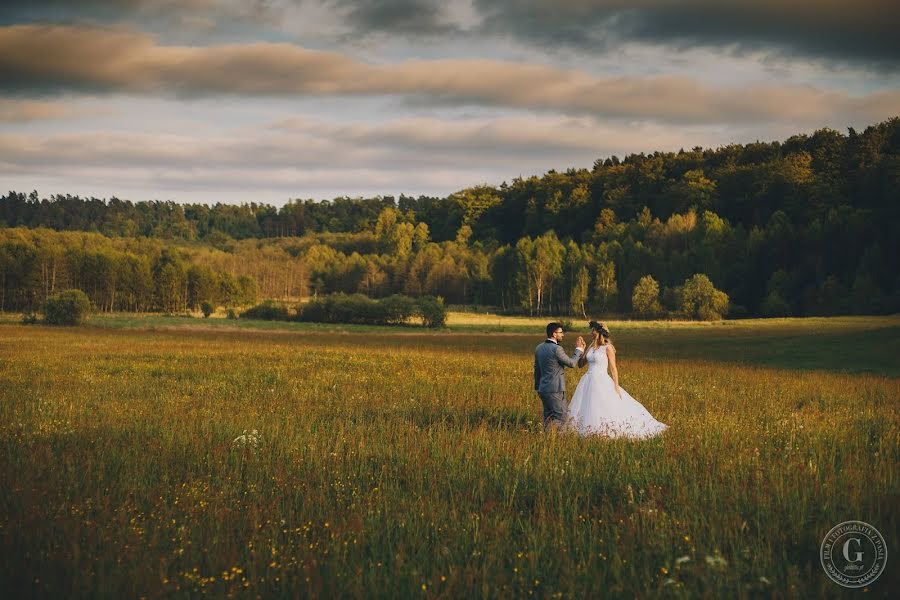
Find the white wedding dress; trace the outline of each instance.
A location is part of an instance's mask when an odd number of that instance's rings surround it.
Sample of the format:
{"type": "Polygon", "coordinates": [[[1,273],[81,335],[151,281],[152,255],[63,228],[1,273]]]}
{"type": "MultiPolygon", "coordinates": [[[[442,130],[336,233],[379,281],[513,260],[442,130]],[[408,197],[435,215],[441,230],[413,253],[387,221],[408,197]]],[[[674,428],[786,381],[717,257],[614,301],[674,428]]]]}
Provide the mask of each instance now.
{"type": "Polygon", "coordinates": [[[616,394],[614,382],[608,373],[608,359],[605,345],[596,349],[590,348],[585,355],[589,368],[579,381],[569,406],[568,427],[582,435],[600,435],[613,438],[645,439],[656,436],[666,430],[668,426],[658,421],[636,400],[620,387],[621,398],[616,394]]]}

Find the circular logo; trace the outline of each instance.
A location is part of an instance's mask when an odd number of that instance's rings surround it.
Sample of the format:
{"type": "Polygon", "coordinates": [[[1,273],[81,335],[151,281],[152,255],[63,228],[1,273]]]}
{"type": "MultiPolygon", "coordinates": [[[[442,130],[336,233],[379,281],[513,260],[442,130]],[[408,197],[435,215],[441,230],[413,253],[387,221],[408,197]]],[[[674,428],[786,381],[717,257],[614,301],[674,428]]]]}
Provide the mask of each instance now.
{"type": "Polygon", "coordinates": [[[842,586],[850,588],[859,588],[870,584],[883,572],[887,558],[887,550],[884,538],[873,526],[861,521],[845,521],[831,529],[823,540],[820,551],[820,557],[823,568],[830,579],[842,586]]]}

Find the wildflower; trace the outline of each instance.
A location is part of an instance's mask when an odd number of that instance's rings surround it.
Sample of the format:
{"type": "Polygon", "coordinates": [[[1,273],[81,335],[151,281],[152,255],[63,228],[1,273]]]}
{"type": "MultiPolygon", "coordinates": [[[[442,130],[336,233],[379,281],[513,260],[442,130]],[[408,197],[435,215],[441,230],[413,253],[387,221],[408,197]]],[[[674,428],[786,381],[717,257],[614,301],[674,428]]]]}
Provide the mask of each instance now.
{"type": "Polygon", "coordinates": [[[680,566],[682,564],[686,562],[688,562],[692,559],[687,555],[686,555],[676,558],[675,563],[676,566],[680,566]]]}
{"type": "Polygon", "coordinates": [[[233,446],[250,446],[255,448],[258,447],[261,441],[261,437],[256,429],[250,430],[252,431],[243,430],[242,434],[236,437],[232,442],[233,446]]]}
{"type": "Polygon", "coordinates": [[[717,552],[714,556],[706,555],[705,561],[707,565],[714,568],[718,568],[727,566],[727,561],[720,555],[717,552]]]}

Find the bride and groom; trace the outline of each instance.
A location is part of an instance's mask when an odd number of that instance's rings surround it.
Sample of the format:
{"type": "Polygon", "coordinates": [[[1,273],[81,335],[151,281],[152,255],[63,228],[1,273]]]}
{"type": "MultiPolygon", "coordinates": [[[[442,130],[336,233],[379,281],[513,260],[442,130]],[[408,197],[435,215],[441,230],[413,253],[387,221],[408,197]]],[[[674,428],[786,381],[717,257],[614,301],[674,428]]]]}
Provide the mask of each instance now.
{"type": "Polygon", "coordinates": [[[535,388],[543,404],[544,429],[574,430],[582,435],[597,435],[643,439],[655,436],[666,430],[668,426],[656,420],[642,405],[619,386],[614,347],[610,342],[610,332],[604,324],[590,321],[591,343],[587,349],[583,337],[578,337],[574,355],[569,357],[560,344],[564,336],[563,327],[558,323],[549,323],[546,330],[547,339],[536,347],[534,367],[535,388]],[[587,363],[588,369],[578,383],[570,405],[566,407],[565,368],[583,367],[587,363]]]}

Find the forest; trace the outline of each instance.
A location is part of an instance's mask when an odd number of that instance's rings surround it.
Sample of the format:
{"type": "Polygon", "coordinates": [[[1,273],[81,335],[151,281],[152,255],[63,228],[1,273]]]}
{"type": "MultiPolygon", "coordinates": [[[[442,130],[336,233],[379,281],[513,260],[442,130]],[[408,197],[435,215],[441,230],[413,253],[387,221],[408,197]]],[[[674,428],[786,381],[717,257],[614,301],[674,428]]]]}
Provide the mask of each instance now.
{"type": "Polygon", "coordinates": [[[413,196],[290,200],[280,207],[253,202],[215,205],[88,198],[59,194],[49,197],[13,191],[0,198],[0,311],[32,311],[57,290],[82,289],[98,311],[178,311],[196,309],[204,300],[225,308],[247,306],[264,299],[294,302],[331,293],[360,293],[372,298],[435,295],[454,305],[486,305],[507,313],[570,315],[598,314],[709,319],[725,317],[893,313],[900,310],[900,275],[894,267],[900,254],[900,116],[859,131],[823,129],[783,140],[598,159],[591,169],[575,169],[466,188],[444,197],[413,196]]]}

